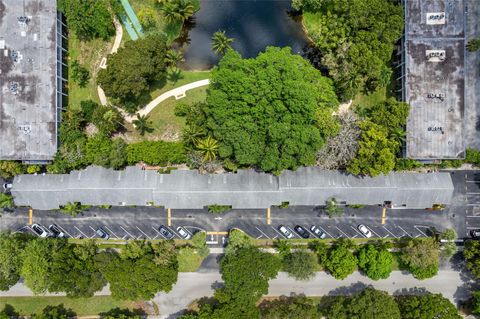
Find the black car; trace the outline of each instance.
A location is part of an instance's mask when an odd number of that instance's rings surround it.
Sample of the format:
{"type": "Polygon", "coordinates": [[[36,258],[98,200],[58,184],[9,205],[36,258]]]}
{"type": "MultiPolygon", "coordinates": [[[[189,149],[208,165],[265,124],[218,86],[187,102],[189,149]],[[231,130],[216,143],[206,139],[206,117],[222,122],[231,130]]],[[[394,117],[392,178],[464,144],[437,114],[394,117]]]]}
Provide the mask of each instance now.
{"type": "Polygon", "coordinates": [[[299,235],[305,239],[309,238],[310,236],[307,230],[301,226],[300,225],[296,225],[294,228],[294,229],[299,235]]]}
{"type": "Polygon", "coordinates": [[[471,237],[476,238],[480,238],[480,229],[474,229],[476,230],[472,230],[470,231],[471,237]]]}
{"type": "Polygon", "coordinates": [[[162,224],[159,228],[159,232],[167,239],[173,239],[174,235],[168,228],[163,225],[162,224]]]}
{"type": "Polygon", "coordinates": [[[56,224],[51,224],[48,228],[53,235],[53,237],[61,238],[65,238],[66,237],[65,233],[61,230],[60,229],[56,224]]]}
{"type": "Polygon", "coordinates": [[[107,240],[111,237],[110,236],[102,227],[98,227],[96,231],[96,234],[101,238],[105,240],[107,240]]]}

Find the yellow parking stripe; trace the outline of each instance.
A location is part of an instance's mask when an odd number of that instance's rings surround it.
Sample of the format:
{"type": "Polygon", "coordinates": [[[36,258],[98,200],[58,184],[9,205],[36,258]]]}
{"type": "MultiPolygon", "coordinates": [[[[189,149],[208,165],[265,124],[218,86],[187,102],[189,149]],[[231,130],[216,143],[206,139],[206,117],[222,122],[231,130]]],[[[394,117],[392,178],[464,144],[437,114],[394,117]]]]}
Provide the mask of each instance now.
{"type": "Polygon", "coordinates": [[[33,221],[33,211],[30,207],[29,212],[29,225],[32,225],[33,221]]]}
{"type": "Polygon", "coordinates": [[[269,208],[271,207],[267,208],[267,224],[270,225],[271,223],[271,208],[269,208]]]}
{"type": "Polygon", "coordinates": [[[168,213],[168,226],[171,226],[171,210],[169,207],[167,211],[168,213]]]}
{"type": "Polygon", "coordinates": [[[382,225],[385,224],[386,214],[386,209],[387,208],[383,207],[382,214],[382,221],[381,223],[382,225]]]}
{"type": "Polygon", "coordinates": [[[211,231],[213,232],[208,232],[205,234],[210,235],[228,235],[228,232],[219,232],[211,231]]]}

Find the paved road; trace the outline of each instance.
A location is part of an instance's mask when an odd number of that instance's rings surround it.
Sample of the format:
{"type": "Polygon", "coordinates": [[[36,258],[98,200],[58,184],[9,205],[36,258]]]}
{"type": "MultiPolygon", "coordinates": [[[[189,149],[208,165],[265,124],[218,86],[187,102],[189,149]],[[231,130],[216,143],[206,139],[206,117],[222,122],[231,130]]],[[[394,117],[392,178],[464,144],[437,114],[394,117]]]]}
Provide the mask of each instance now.
{"type": "MultiPolygon", "coordinates": [[[[372,281],[358,272],[351,275],[342,281],[336,280],[331,276],[323,272],[319,272],[314,279],[306,282],[297,281],[291,278],[285,273],[279,273],[278,277],[270,282],[269,295],[273,296],[297,294],[304,294],[309,296],[340,295],[354,293],[360,291],[368,285],[394,294],[419,293],[426,290],[436,293],[441,293],[455,303],[469,299],[469,289],[473,282],[461,273],[455,270],[441,270],[437,276],[431,279],[422,281],[417,280],[410,275],[397,271],[392,272],[391,276],[386,280],[372,281]]],[[[155,303],[159,306],[160,312],[165,318],[174,318],[194,300],[206,296],[212,296],[215,288],[220,286],[222,281],[219,273],[214,272],[206,273],[183,273],[179,274],[178,282],[169,294],[159,293],[154,299],[155,303]]]]}

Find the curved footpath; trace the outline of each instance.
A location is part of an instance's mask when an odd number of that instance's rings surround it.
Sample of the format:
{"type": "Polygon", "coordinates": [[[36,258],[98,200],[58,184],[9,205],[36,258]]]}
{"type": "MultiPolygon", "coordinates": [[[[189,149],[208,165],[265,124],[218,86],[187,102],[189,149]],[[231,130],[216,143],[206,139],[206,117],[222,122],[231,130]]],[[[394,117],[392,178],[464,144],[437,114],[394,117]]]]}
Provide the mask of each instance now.
{"type": "MultiPolygon", "coordinates": [[[[291,278],[285,273],[279,273],[276,279],[271,280],[269,284],[269,295],[275,296],[297,294],[304,294],[308,296],[337,295],[357,292],[370,285],[377,289],[386,291],[391,294],[408,293],[425,290],[435,293],[441,293],[455,304],[468,299],[471,286],[474,282],[465,278],[461,272],[450,269],[439,270],[438,276],[425,280],[417,280],[412,275],[398,271],[393,271],[388,279],[376,281],[369,279],[357,271],[343,280],[337,280],[325,272],[318,272],[312,280],[306,281],[298,281],[291,278]]],[[[194,300],[206,296],[213,296],[214,289],[222,280],[219,271],[203,272],[179,273],[177,282],[169,293],[158,293],[153,300],[159,307],[162,318],[174,318],[194,300]]],[[[27,296],[33,296],[32,292],[23,284],[17,284],[8,291],[0,291],[0,297],[27,296]]],[[[109,295],[108,285],[95,295],[109,295]]],[[[61,296],[65,294],[46,294],[52,296],[61,296]]]]}

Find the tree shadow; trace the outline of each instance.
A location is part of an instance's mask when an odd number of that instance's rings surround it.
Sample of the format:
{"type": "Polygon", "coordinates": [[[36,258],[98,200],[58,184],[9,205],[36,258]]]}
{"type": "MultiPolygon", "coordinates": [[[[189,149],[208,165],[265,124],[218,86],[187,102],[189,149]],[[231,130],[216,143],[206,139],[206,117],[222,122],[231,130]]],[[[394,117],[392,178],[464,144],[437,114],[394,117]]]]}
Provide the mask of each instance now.
{"type": "Polygon", "coordinates": [[[146,316],[145,310],[137,308],[132,310],[131,310],[127,308],[122,309],[118,307],[117,307],[105,312],[99,314],[100,318],[104,318],[104,317],[108,316],[116,318],[123,317],[142,316],[146,316]]]}
{"type": "Polygon", "coordinates": [[[371,285],[367,285],[361,282],[357,282],[352,284],[348,286],[339,287],[333,290],[329,291],[328,296],[336,296],[338,295],[349,296],[357,294],[363,291],[363,290],[371,285]]]}

